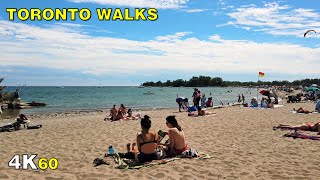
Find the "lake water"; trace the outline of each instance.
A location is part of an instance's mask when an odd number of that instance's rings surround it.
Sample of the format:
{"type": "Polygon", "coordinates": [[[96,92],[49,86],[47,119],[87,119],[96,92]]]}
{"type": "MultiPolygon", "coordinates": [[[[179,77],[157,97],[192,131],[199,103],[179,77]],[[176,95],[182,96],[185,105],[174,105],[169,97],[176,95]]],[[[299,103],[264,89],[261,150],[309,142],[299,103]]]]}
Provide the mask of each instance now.
{"type": "MultiPolygon", "coordinates": [[[[110,109],[114,103],[118,108],[121,103],[128,108],[139,109],[164,108],[177,107],[177,103],[175,101],[177,95],[189,98],[189,102],[192,103],[192,98],[193,88],[189,87],[146,87],[142,88],[136,87],[100,87],[102,88],[94,87],[65,87],[61,88],[53,87],[19,87],[20,97],[23,102],[30,102],[34,101],[39,102],[43,102],[47,104],[47,106],[43,107],[21,110],[22,113],[29,114],[37,114],[78,110],[110,109]]],[[[221,100],[224,104],[236,102],[238,98],[238,93],[243,93],[247,100],[257,95],[255,90],[250,91],[246,88],[231,88],[209,87],[200,87],[201,92],[206,94],[206,97],[213,97],[214,105],[219,105],[221,100]]],[[[14,91],[17,87],[7,87],[5,91],[14,91]]]]}

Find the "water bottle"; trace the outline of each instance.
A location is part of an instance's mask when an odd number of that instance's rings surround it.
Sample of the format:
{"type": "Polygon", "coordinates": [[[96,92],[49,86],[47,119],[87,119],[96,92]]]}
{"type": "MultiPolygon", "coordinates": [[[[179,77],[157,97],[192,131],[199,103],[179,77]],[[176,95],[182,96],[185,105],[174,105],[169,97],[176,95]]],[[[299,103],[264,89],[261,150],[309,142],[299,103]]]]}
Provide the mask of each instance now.
{"type": "Polygon", "coordinates": [[[111,145],[109,148],[109,155],[114,155],[115,151],[114,153],[114,149],[111,145]]]}

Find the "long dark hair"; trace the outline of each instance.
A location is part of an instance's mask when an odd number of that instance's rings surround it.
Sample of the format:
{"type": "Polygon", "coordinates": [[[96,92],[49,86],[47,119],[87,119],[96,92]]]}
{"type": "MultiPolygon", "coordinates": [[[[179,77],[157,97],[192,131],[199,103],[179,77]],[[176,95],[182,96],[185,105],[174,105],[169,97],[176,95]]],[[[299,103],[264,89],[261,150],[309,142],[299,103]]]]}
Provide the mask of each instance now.
{"type": "Polygon", "coordinates": [[[171,124],[172,124],[172,126],[176,128],[180,131],[182,131],[182,128],[179,126],[177,121],[174,115],[170,116],[169,115],[166,119],[166,121],[171,124]]]}
{"type": "Polygon", "coordinates": [[[141,124],[142,127],[148,130],[151,128],[151,121],[149,116],[147,115],[145,115],[141,120],[140,124],[141,124]]]}

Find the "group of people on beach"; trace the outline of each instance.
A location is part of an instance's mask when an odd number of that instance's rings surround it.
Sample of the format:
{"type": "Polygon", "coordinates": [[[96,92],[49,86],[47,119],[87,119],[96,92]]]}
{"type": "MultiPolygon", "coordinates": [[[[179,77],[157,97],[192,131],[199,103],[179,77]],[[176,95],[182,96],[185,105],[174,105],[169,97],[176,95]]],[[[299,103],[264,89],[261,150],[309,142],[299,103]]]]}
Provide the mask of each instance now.
{"type": "Polygon", "coordinates": [[[212,97],[206,98],[205,94],[202,94],[200,90],[196,88],[195,88],[193,93],[192,96],[193,101],[193,105],[191,108],[189,105],[188,98],[182,97],[178,97],[178,94],[176,100],[176,101],[179,106],[179,112],[181,112],[181,109],[188,112],[188,116],[202,116],[212,114],[207,112],[206,112],[204,108],[209,107],[213,107],[213,101],[212,97]],[[195,113],[191,111],[196,111],[199,113],[195,113]],[[201,100],[201,104],[200,106],[200,102],[201,100]]]}
{"type": "Polygon", "coordinates": [[[128,111],[125,106],[122,103],[119,108],[120,109],[116,109],[116,105],[113,105],[113,107],[110,111],[110,112],[109,116],[104,120],[116,121],[123,120],[135,120],[140,118],[140,114],[138,113],[134,113],[129,107],[128,111]]]}
{"type": "MultiPolygon", "coordinates": [[[[164,143],[161,143],[161,140],[165,137],[161,137],[156,131],[150,129],[152,124],[151,119],[147,114],[140,121],[141,128],[141,132],[136,136],[136,142],[127,144],[127,153],[117,153],[121,158],[134,159],[140,163],[150,162],[154,160],[158,160],[163,158],[170,157],[177,155],[181,155],[181,154],[189,149],[185,139],[185,135],[183,130],[176,120],[175,116],[168,116],[166,119],[166,125],[168,128],[167,132],[161,132],[168,136],[168,140],[164,143]]],[[[104,156],[109,156],[113,154],[107,154],[104,156]]]]}

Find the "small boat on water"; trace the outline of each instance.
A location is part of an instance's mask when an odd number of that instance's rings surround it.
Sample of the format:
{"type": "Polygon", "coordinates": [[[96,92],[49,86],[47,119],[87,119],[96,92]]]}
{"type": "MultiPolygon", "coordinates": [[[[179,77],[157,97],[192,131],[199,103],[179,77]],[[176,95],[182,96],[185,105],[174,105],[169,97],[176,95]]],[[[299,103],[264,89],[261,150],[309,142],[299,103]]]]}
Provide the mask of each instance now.
{"type": "Polygon", "coordinates": [[[154,93],[149,91],[146,93],[142,93],[145,95],[151,95],[156,93],[154,93]]]}

